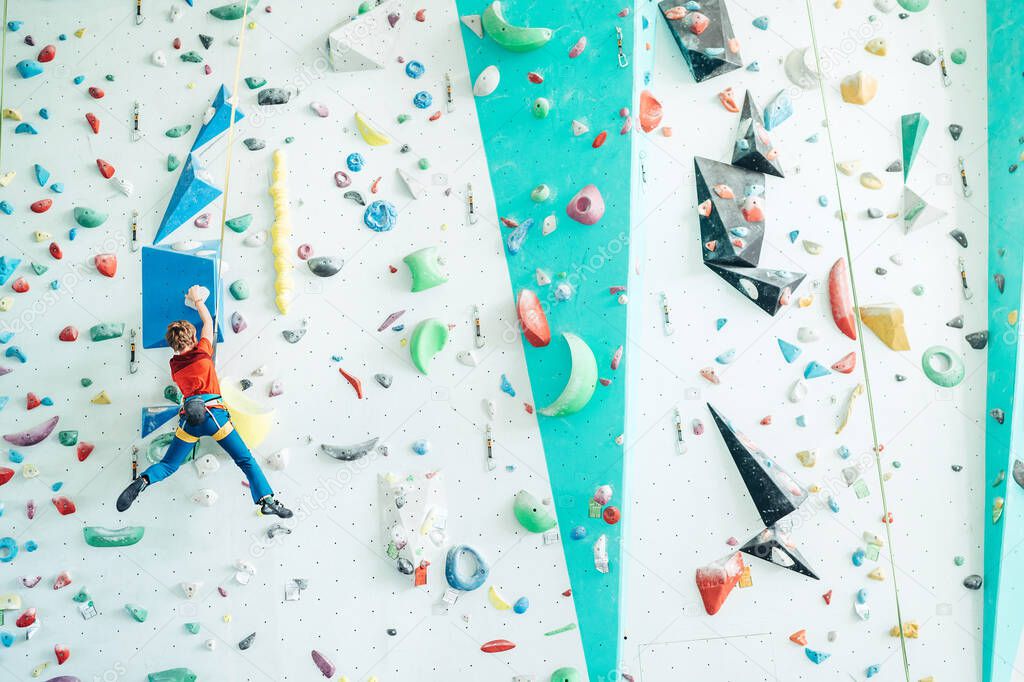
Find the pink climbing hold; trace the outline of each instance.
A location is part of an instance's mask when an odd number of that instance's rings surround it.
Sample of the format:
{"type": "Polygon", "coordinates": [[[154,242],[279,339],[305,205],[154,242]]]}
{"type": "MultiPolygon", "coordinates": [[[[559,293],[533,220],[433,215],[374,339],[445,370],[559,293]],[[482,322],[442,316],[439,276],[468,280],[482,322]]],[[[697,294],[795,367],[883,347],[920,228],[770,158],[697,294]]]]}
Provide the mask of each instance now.
{"type": "Polygon", "coordinates": [[[68,325],[61,330],[58,337],[61,342],[73,342],[77,340],[79,335],[78,329],[72,325],[68,325]]]}
{"type": "Polygon", "coordinates": [[[647,90],[643,90],[640,95],[639,102],[639,120],[641,129],[645,132],[650,132],[657,128],[663,117],[663,108],[660,102],[647,90]]]}
{"type": "Polygon", "coordinates": [[[56,54],[56,47],[52,43],[42,48],[37,57],[37,61],[41,63],[47,63],[53,61],[56,54]]]}
{"type": "Polygon", "coordinates": [[[31,589],[38,585],[42,578],[41,576],[35,576],[34,578],[26,576],[23,576],[21,579],[23,586],[29,589],[31,589]]]}
{"type": "Polygon", "coordinates": [[[313,253],[313,249],[311,245],[305,243],[300,245],[297,249],[297,254],[298,258],[304,261],[311,257],[313,253]]]}
{"type": "Polygon", "coordinates": [[[517,305],[517,314],[526,340],[534,347],[543,347],[549,345],[551,338],[551,334],[548,321],[540,301],[534,291],[527,289],[522,289],[519,294],[517,305]]]}
{"type": "Polygon", "coordinates": [[[850,352],[844,356],[838,361],[831,365],[831,369],[837,373],[848,374],[852,373],[856,366],[856,352],[850,352]]]}
{"type": "Polygon", "coordinates": [[[531,71],[527,75],[529,81],[535,84],[539,84],[544,82],[544,77],[540,73],[531,71]]]}
{"type": "Polygon", "coordinates": [[[70,573],[67,571],[61,571],[54,580],[53,587],[55,591],[63,588],[71,584],[72,580],[70,573]]]}
{"type": "Polygon", "coordinates": [[[193,222],[194,226],[198,228],[204,229],[209,227],[210,223],[210,217],[209,213],[202,213],[195,218],[193,222]]]}
{"type": "Polygon", "coordinates": [[[36,426],[21,432],[6,434],[2,438],[13,445],[24,447],[35,445],[46,439],[52,432],[59,420],[59,416],[53,416],[48,420],[36,426]]]}
{"type": "Polygon", "coordinates": [[[109,278],[113,278],[116,274],[117,268],[117,255],[109,252],[104,254],[99,254],[94,257],[94,263],[99,273],[109,278]]]}
{"type": "Polygon", "coordinates": [[[586,36],[581,36],[571,49],[570,49],[568,54],[570,58],[575,58],[582,54],[585,49],[587,45],[587,40],[586,36]]]}
{"type": "Polygon", "coordinates": [[[96,159],[96,163],[100,173],[105,179],[109,179],[115,175],[115,168],[108,162],[102,159],[96,159]]]}
{"type": "Polygon", "coordinates": [[[419,9],[415,14],[415,20],[422,23],[426,21],[426,9],[419,9]]]}
{"type": "Polygon", "coordinates": [[[62,496],[59,496],[52,498],[52,502],[59,513],[64,516],[72,514],[76,512],[76,506],[69,498],[62,496]]]}
{"type": "Polygon", "coordinates": [[[710,25],[710,19],[705,15],[699,12],[693,12],[690,16],[690,31],[695,35],[701,35],[710,25]]]}
{"type": "Polygon", "coordinates": [[[36,512],[36,505],[34,500],[29,500],[26,504],[26,515],[29,520],[34,519],[36,512]]]}
{"type": "Polygon", "coordinates": [[[76,454],[79,462],[84,462],[94,450],[96,448],[93,444],[85,442],[79,442],[76,447],[76,454]]]}
{"type": "Polygon", "coordinates": [[[316,650],[311,650],[311,656],[314,663],[323,675],[327,678],[332,678],[336,671],[336,666],[322,654],[316,650]]]}
{"type": "Polygon", "coordinates": [[[597,187],[592,184],[588,184],[579,191],[568,203],[566,211],[570,218],[584,225],[592,225],[596,223],[603,217],[605,210],[605,203],[597,187]]]}

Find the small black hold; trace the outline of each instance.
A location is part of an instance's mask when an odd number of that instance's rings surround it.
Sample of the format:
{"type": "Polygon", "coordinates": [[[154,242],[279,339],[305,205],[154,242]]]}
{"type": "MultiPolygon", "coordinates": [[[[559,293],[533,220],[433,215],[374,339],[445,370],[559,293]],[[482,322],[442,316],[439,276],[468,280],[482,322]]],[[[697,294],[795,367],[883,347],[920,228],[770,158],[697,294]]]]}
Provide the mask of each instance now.
{"type": "Polygon", "coordinates": [[[1018,169],[1018,164],[1014,163],[1009,168],[1009,172],[1011,173],[1015,173],[1018,169]]]}
{"type": "Polygon", "coordinates": [[[253,383],[250,379],[240,379],[239,384],[242,391],[247,390],[252,387],[253,383]]]}
{"type": "Polygon", "coordinates": [[[30,35],[26,35],[24,39],[25,44],[29,46],[35,46],[35,42],[34,38],[30,35]]]}
{"type": "Polygon", "coordinates": [[[966,334],[965,338],[971,347],[977,350],[983,349],[987,346],[988,340],[988,331],[986,330],[966,334]]]}
{"type": "Polygon", "coordinates": [[[907,377],[905,375],[899,374],[895,374],[894,378],[897,382],[901,382],[906,381],[907,377]]]}
{"type": "Polygon", "coordinates": [[[411,150],[408,144],[403,144],[400,148],[400,152],[403,153],[407,153],[411,150]]]}
{"type": "Polygon", "coordinates": [[[962,134],[963,130],[963,126],[956,124],[951,124],[947,127],[951,136],[954,141],[958,141],[962,134]]]}
{"type": "Polygon", "coordinates": [[[998,408],[994,408],[990,411],[990,415],[1001,425],[1004,424],[1005,418],[1005,413],[1002,409],[998,408]]]}
{"type": "Polygon", "coordinates": [[[211,36],[204,34],[199,34],[198,36],[201,43],[205,49],[209,49],[215,39],[211,36]]]}
{"type": "Polygon", "coordinates": [[[962,314],[953,318],[946,323],[946,326],[953,328],[962,329],[964,325],[964,317],[962,314]]]}
{"type": "Polygon", "coordinates": [[[904,12],[898,13],[898,17],[902,20],[909,18],[909,14],[904,12]]]}
{"type": "Polygon", "coordinates": [[[962,230],[958,229],[953,229],[949,234],[950,238],[951,237],[964,248],[968,248],[968,240],[966,234],[962,230]]]}
{"type": "Polygon", "coordinates": [[[867,214],[869,218],[876,219],[880,218],[884,215],[882,210],[877,208],[872,207],[867,209],[867,214]]]}
{"type": "Polygon", "coordinates": [[[881,267],[876,267],[874,272],[878,275],[883,276],[887,274],[887,270],[885,268],[881,267]]]}
{"type": "Polygon", "coordinates": [[[1005,276],[1000,273],[995,273],[993,276],[997,289],[1000,294],[1004,293],[1005,285],[1005,276]]]}
{"type": "Polygon", "coordinates": [[[914,55],[912,60],[926,66],[930,66],[936,59],[936,55],[929,50],[925,49],[914,55]]]}
{"type": "Polygon", "coordinates": [[[257,138],[246,138],[243,142],[247,149],[251,151],[258,151],[263,149],[266,147],[266,143],[264,140],[257,138]]]}
{"type": "Polygon", "coordinates": [[[390,628],[386,631],[389,636],[396,636],[397,634],[397,629],[391,628],[390,628]]]}
{"type": "Polygon", "coordinates": [[[886,171],[891,173],[902,172],[903,170],[903,163],[899,160],[894,160],[886,169],[886,171]]]}
{"type": "Polygon", "coordinates": [[[966,577],[963,581],[963,585],[968,589],[973,590],[977,590],[981,588],[983,580],[981,576],[976,574],[973,574],[966,577]]]}
{"type": "Polygon", "coordinates": [[[963,466],[959,464],[952,464],[951,467],[952,471],[959,473],[963,470],[963,466]]]}

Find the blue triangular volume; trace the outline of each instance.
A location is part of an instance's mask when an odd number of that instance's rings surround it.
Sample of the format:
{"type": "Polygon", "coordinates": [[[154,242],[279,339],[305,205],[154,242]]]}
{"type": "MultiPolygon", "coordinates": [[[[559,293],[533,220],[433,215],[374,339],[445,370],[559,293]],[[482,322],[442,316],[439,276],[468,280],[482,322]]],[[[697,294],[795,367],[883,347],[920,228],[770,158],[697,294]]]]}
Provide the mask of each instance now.
{"type": "Polygon", "coordinates": [[[141,437],[144,438],[155,431],[175,417],[179,411],[179,406],[175,405],[162,405],[160,406],[146,407],[142,408],[141,415],[141,437]]]}
{"type": "MultiPolygon", "coordinates": [[[[212,141],[227,131],[230,127],[231,113],[231,105],[228,100],[230,96],[222,84],[211,106],[215,112],[208,122],[201,128],[193,145],[192,152],[212,141]]],[[[236,124],[246,115],[236,107],[234,120],[236,124]]]]}
{"type": "Polygon", "coordinates": [[[181,226],[196,214],[219,197],[222,191],[208,182],[202,169],[198,167],[194,155],[189,153],[176,186],[162,220],[153,243],[157,244],[181,226]]]}

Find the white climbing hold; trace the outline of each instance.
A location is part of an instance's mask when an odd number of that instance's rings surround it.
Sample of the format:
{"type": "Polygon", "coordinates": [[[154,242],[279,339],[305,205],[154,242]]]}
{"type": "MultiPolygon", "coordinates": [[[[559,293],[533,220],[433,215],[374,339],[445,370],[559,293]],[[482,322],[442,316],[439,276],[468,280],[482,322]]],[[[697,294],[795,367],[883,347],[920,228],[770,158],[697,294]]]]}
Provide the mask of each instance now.
{"type": "Polygon", "coordinates": [[[500,80],[500,72],[496,66],[490,65],[483,70],[477,77],[474,83],[473,90],[474,95],[480,97],[484,97],[493,93],[498,87],[500,80]]]}
{"type": "Polygon", "coordinates": [[[134,194],[134,185],[128,180],[119,176],[114,176],[110,181],[115,187],[119,191],[124,195],[131,198],[134,194]]]}
{"type": "Polygon", "coordinates": [[[197,471],[198,476],[202,477],[215,472],[219,469],[220,464],[215,455],[208,453],[199,457],[194,460],[194,465],[197,471]]]}
{"type": "Polygon", "coordinates": [[[169,12],[169,21],[173,23],[177,21],[181,18],[183,14],[183,10],[181,6],[177,5],[173,5],[169,12]]]}
{"type": "Polygon", "coordinates": [[[196,492],[193,496],[193,501],[202,506],[211,507],[218,501],[218,494],[212,489],[205,488],[196,492]]]}
{"type": "Polygon", "coordinates": [[[792,386],[788,394],[789,401],[793,403],[797,403],[803,400],[806,396],[808,392],[808,387],[803,379],[798,379],[792,386]]]}
{"type": "Polygon", "coordinates": [[[538,286],[546,286],[550,284],[552,280],[550,275],[542,269],[537,268],[535,272],[535,276],[538,286]]]}
{"type": "Polygon", "coordinates": [[[545,236],[549,235],[557,229],[557,221],[556,216],[553,214],[544,218],[542,225],[542,235],[545,236]]]}
{"type": "Polygon", "coordinates": [[[820,339],[820,335],[817,329],[810,327],[799,327],[797,334],[798,340],[804,343],[808,343],[817,341],[820,339]]]}
{"type": "Polygon", "coordinates": [[[459,362],[467,366],[474,367],[478,366],[478,357],[471,351],[461,351],[457,353],[456,357],[459,362]]]}
{"type": "Polygon", "coordinates": [[[276,452],[270,454],[265,457],[264,460],[267,466],[272,469],[278,471],[284,470],[290,462],[290,452],[286,447],[276,452]]]}
{"type": "Polygon", "coordinates": [[[250,247],[262,247],[266,242],[269,234],[265,231],[258,231],[247,236],[243,241],[243,245],[250,247]]]}
{"type": "Polygon", "coordinates": [[[167,59],[165,53],[160,50],[155,50],[151,56],[151,60],[153,64],[159,67],[166,67],[167,63],[167,59]]]}
{"type": "Polygon", "coordinates": [[[572,132],[574,136],[580,136],[587,133],[590,129],[584,122],[574,119],[572,121],[572,132]]]}
{"type": "Polygon", "coordinates": [[[477,37],[482,39],[484,35],[481,15],[465,15],[460,17],[460,21],[476,35],[477,37]]]}
{"type": "Polygon", "coordinates": [[[203,583],[201,582],[182,582],[180,585],[186,599],[192,599],[197,596],[202,587],[203,583]]]}
{"type": "Polygon", "coordinates": [[[396,169],[399,177],[414,200],[422,199],[426,192],[426,187],[421,181],[414,176],[400,168],[396,169]]]}
{"type": "Polygon", "coordinates": [[[496,414],[496,404],[494,400],[490,399],[482,399],[482,405],[485,412],[491,419],[495,418],[496,414]]]}

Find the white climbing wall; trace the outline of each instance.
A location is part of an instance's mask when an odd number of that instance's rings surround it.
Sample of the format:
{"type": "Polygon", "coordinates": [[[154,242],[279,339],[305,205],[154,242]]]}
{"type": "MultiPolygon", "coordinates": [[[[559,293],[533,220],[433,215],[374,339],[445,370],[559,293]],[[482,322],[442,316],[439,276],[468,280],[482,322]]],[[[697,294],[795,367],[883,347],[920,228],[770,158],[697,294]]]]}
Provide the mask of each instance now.
{"type": "MultiPolygon", "coordinates": [[[[253,213],[252,233],[269,228],[273,215],[268,189],[273,149],[287,153],[294,247],[309,242],[317,254],[344,257],[346,267],[333,279],[318,279],[296,258],[297,295],[288,316],[275,313],[271,246],[246,247],[243,235],[226,234],[225,281],[246,280],[252,296],[224,307],[245,316],[249,328],[236,336],[228,328],[219,359],[222,377],[251,378],[250,396],[277,409],[275,431],[257,453],[262,457],[288,447],[292,463],[267,475],[282,499],[297,512],[289,534],[268,542],[263,533],[272,521],[255,517],[240,474],[223,455],[219,471],[202,482],[190,465],[145,493],[127,515],[116,513],[113,500],[130,479],[130,449],[138,440],[140,407],[160,404],[168,377],[166,349],[141,352],[139,372],[129,376],[126,339],[91,343],[87,329],[100,321],[141,324],[141,267],[128,242],[131,210],[141,212],[142,245],[151,241],[178,174],[165,171],[169,152],[184,158],[217,87],[233,81],[236,25],[209,18],[210,1],[143,0],[145,22],[135,26],[134,3],[10,2],[9,17],[25,23],[8,37],[5,103],[38,128],[38,136],[13,135],[14,122],[4,121],[2,166],[19,174],[0,194],[16,211],[2,218],[3,255],[20,258],[31,291],[13,296],[13,306],[0,320],[29,358],[2,381],[11,401],[0,415],[4,434],[57,415],[97,449],[83,464],[54,438],[21,452],[42,472],[36,479],[17,477],[0,490],[2,531],[23,545],[15,562],[0,565],[0,593],[17,592],[43,623],[36,637],[0,651],[0,679],[27,680],[36,664],[51,661],[42,678],[71,673],[84,680],[144,680],[146,673],[186,665],[203,680],[304,681],[318,677],[309,650],[323,651],[351,680],[508,679],[517,674],[545,677],[561,665],[583,666],[578,631],[545,638],[544,633],[575,621],[561,547],[521,530],[511,514],[512,496],[520,489],[550,496],[535,417],[522,408],[530,394],[489,184],[453,2],[428,1],[403,11],[397,54],[424,63],[426,74],[412,81],[397,61],[376,72],[337,74],[326,65],[325,35],[359,3],[285,2],[259,5],[240,73],[300,91],[287,105],[259,108],[255,92],[241,85],[238,139],[263,138],[267,148],[252,153],[237,142],[230,179],[228,217],[253,213]],[[526,595],[532,607],[523,616],[491,607],[484,590],[464,595],[448,612],[438,606],[445,584],[441,562],[430,566],[428,586],[414,589],[383,554],[377,492],[378,472],[442,471],[447,494],[449,543],[472,545],[490,560],[492,582],[511,600],[526,595]],[[366,193],[380,175],[378,195],[395,203],[400,213],[395,231],[379,235],[362,226],[362,208],[343,198],[332,177],[356,150],[368,160],[352,187],[366,193]],[[405,342],[416,321],[435,316],[451,324],[451,341],[425,378],[412,367],[405,342]],[[442,247],[452,281],[429,292],[412,294],[403,256],[426,245],[442,247]],[[145,525],[143,542],[122,551],[86,547],[81,527],[145,525]],[[352,443],[380,435],[390,452],[347,465],[316,453],[318,443],[352,443]],[[22,81],[11,66],[52,42],[58,55],[37,78],[22,81]],[[481,305],[486,343],[475,369],[456,362],[456,351],[473,350],[472,305],[481,305]],[[357,107],[395,140],[372,149],[358,136],[351,116],[357,107]],[[497,402],[495,471],[485,468],[483,399],[497,402]],[[77,204],[111,212],[105,225],[67,238],[77,204]],[[95,158],[105,159],[136,187],[135,197],[123,197],[96,172],[95,158]],[[429,188],[426,198],[413,202],[395,174],[398,167],[419,177],[429,188]],[[113,281],[98,275],[88,263],[99,252],[116,252],[119,270],[113,281]],[[67,187],[61,196],[36,186],[33,170],[38,162],[67,187]],[[57,481],[79,511],[62,518],[48,500],[57,481]],[[101,615],[84,621],[71,597],[84,586],[101,615]],[[128,125],[134,100],[141,102],[143,140],[131,143],[128,125]],[[258,572],[246,587],[232,579],[238,559],[251,560],[258,572]],[[519,645],[504,655],[481,654],[480,644],[503,637],[519,645]],[[52,261],[35,231],[48,231],[64,250],[64,260],[52,261]],[[402,309],[405,332],[375,331],[389,313],[402,309]],[[210,509],[190,501],[201,487],[216,489],[221,499],[210,509]],[[285,601],[285,585],[293,578],[309,579],[300,601],[285,601]],[[444,72],[453,74],[456,110],[444,112],[444,72]],[[472,181],[480,222],[467,224],[466,185],[472,181]],[[296,346],[285,343],[280,332],[299,328],[306,317],[309,332],[296,346]],[[58,343],[58,330],[71,323],[82,331],[77,344],[58,343]],[[25,394],[53,397],[54,405],[25,412],[25,394]],[[338,367],[360,377],[367,398],[359,401],[338,367]],[[149,610],[148,621],[137,624],[122,608],[128,602],[149,610]],[[213,71],[178,60],[187,49],[199,52],[213,71]],[[45,196],[55,200],[48,214],[32,214],[28,204],[45,196]],[[72,658],[57,671],[53,645],[69,645],[72,658]],[[421,89],[433,95],[433,107],[416,110],[411,99],[421,89]],[[52,581],[60,570],[71,571],[73,585],[53,592],[52,581]],[[186,601],[179,584],[202,580],[200,596],[186,601]],[[498,391],[503,372],[520,393],[516,399],[498,391]],[[163,131],[188,122],[193,132],[172,140],[163,131]],[[388,391],[372,380],[377,372],[395,376],[388,391]],[[102,120],[98,136],[85,123],[86,111],[102,120]],[[102,388],[111,396],[110,406],[89,403],[102,388]],[[255,631],[253,648],[241,653],[236,643],[255,631]],[[419,438],[431,442],[422,458],[410,449],[419,438]],[[43,576],[33,590],[22,588],[19,577],[43,576]],[[33,498],[39,509],[34,521],[26,519],[25,504],[33,498]],[[282,381],[284,395],[266,397],[272,380],[282,381]],[[155,49],[168,56],[165,69],[150,61],[155,49]],[[27,267],[33,260],[51,268],[37,277],[27,267]],[[325,104],[331,115],[317,118],[309,104],[325,104]],[[197,637],[184,631],[185,622],[202,623],[197,637]],[[90,99],[88,86],[103,87],[104,99],[90,99]],[[206,51],[197,38],[201,32],[216,39],[206,51]],[[178,22],[168,20],[171,8],[183,10],[178,22]],[[22,548],[31,539],[40,546],[33,554],[22,548]]],[[[170,240],[217,238],[221,203],[210,206],[211,229],[184,227],[170,240]]],[[[224,183],[223,141],[209,168],[218,185],[224,183]]],[[[14,611],[0,629],[15,632],[14,611]]]]}
{"type": "MultiPolygon", "coordinates": [[[[883,534],[882,508],[864,397],[856,405],[850,425],[839,437],[834,432],[859,372],[809,380],[810,395],[795,405],[785,395],[810,359],[830,365],[857,347],[837,330],[831,318],[827,289],[828,268],[844,253],[835,185],[818,90],[803,91],[789,83],[780,63],[791,50],[811,44],[803,1],[727,1],[746,64],[757,59],[760,72],[742,70],[695,85],[660,15],[656,27],[657,56],[651,89],[663,103],[672,138],[655,131],[646,161],[646,279],[645,327],[632,352],[632,370],[642,376],[644,389],[628,459],[631,490],[625,667],[644,682],[690,679],[739,680],[861,680],[873,663],[881,666],[875,680],[904,680],[898,639],[888,635],[896,620],[887,546],[879,560],[853,567],[851,554],[866,545],[862,533],[883,534]],[[763,105],[783,88],[794,98],[795,116],[772,133],[788,177],[767,179],[767,238],[760,265],[808,272],[799,293],[812,301],[769,318],[701,265],[692,161],[694,154],[728,162],[738,117],[723,110],[716,93],[731,85],[738,105],[748,87],[763,105]],[[694,568],[730,553],[727,538],[744,542],[763,527],[704,402],[713,402],[743,431],[806,485],[815,483],[838,500],[839,513],[814,500],[797,512],[793,538],[822,579],[815,581],[747,556],[753,587],[734,590],[717,616],[707,617],[694,584],[694,568]],[[798,361],[786,366],[775,338],[796,342],[799,327],[816,327],[822,340],[806,344],[798,361]],[[862,463],[870,496],[859,500],[841,479],[841,468],[862,463]],[[788,636],[806,628],[809,647],[833,656],[816,666],[788,636]],[[690,451],[676,455],[672,407],[680,406],[690,451]],[[675,335],[662,334],[658,291],[668,293],[675,335]],[[860,621],[851,605],[858,589],[869,590],[870,620],[860,621]],[[723,383],[711,387],[697,372],[715,365],[723,383]],[[815,468],[801,467],[795,452],[816,449],[815,468]],[[716,366],[714,357],[734,347],[734,363],[716,366]],[[800,244],[805,239],[822,245],[821,255],[811,255],[800,244]],[[761,15],[771,18],[767,32],[751,25],[761,15]],[[704,421],[704,435],[692,435],[691,420],[704,421]],[[844,463],[835,450],[844,443],[853,455],[844,463]],[[878,566],[886,576],[884,583],[866,578],[878,566]],[[830,607],[821,597],[832,589],[830,607]],[[729,321],[716,332],[718,317],[729,321]]],[[[856,160],[885,181],[883,190],[865,190],[855,177],[840,176],[861,302],[897,302],[904,310],[912,351],[896,354],[867,330],[867,350],[886,475],[903,620],[920,624],[920,638],[907,640],[911,679],[979,680],[981,660],[981,594],[962,587],[965,576],[982,572],[983,505],[982,473],[985,353],[969,348],[963,334],[984,329],[986,316],[985,17],[979,4],[934,0],[928,10],[904,20],[878,11],[870,0],[813,1],[824,59],[827,95],[838,161],[856,160]],[[901,156],[899,118],[920,110],[932,122],[908,184],[949,216],[906,236],[900,219],[867,219],[868,206],[893,214],[901,210],[902,175],[884,169],[901,156]],[[921,372],[920,353],[933,344],[947,345],[966,358],[967,378],[958,388],[945,390],[932,385],[921,372]],[[842,103],[838,80],[860,69],[879,78],[879,96],[865,108],[842,103]],[[910,60],[918,50],[966,48],[967,64],[949,66],[953,85],[944,88],[937,62],[929,68],[910,60]],[[956,257],[964,256],[974,298],[964,302],[956,257]],[[964,156],[973,197],[962,198],[956,157],[964,156]],[[864,44],[878,36],[888,40],[888,57],[865,52],[864,44]],[[971,244],[964,250],[946,234],[958,226],[971,244]],[[966,320],[963,331],[946,327],[945,322],[961,312],[966,320]],[[959,143],[946,132],[950,122],[965,126],[959,143]],[[902,253],[902,266],[889,260],[902,253]]]]}

